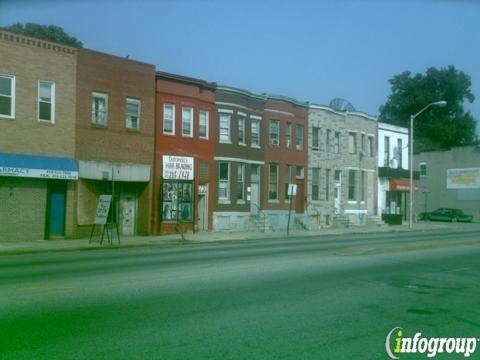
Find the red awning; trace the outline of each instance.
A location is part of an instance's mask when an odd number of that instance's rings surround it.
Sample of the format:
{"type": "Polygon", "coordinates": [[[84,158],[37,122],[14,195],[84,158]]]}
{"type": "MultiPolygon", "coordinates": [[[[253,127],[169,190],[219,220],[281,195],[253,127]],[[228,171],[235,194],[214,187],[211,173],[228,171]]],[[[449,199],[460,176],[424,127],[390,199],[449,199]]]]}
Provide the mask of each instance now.
{"type": "MultiPolygon", "coordinates": [[[[410,191],[410,183],[409,179],[390,179],[389,186],[389,190],[392,191],[410,191]]],[[[418,186],[417,182],[413,181],[414,189],[414,190],[418,190],[418,186]]]]}

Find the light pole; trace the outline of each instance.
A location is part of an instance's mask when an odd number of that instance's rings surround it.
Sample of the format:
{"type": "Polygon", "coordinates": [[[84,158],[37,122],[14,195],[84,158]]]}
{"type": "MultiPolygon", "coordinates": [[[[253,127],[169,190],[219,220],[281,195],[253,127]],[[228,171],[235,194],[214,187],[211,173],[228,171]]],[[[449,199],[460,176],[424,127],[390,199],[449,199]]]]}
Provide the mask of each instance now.
{"type": "Polygon", "coordinates": [[[437,106],[442,107],[446,106],[447,102],[442,100],[443,101],[438,101],[431,103],[427,105],[415,114],[410,116],[410,132],[409,137],[410,153],[409,157],[410,169],[410,180],[409,182],[410,198],[409,227],[411,230],[413,226],[413,129],[414,119],[422,113],[428,108],[432,106],[437,106]]]}

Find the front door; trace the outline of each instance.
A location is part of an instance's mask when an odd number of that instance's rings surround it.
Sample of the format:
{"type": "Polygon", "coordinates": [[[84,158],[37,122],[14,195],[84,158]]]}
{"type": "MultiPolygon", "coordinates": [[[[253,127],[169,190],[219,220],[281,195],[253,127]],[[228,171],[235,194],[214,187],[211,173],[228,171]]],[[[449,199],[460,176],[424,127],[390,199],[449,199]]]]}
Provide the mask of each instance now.
{"type": "Polygon", "coordinates": [[[199,194],[198,209],[198,230],[201,231],[206,231],[208,228],[207,204],[206,198],[207,200],[207,198],[206,194],[199,194]]]}
{"type": "Polygon", "coordinates": [[[50,193],[49,224],[49,236],[64,236],[65,220],[65,193],[52,192],[50,193]]]}
{"type": "Polygon", "coordinates": [[[126,193],[121,195],[120,203],[121,231],[122,235],[134,235],[135,231],[135,217],[136,209],[135,196],[132,194],[126,193]]]}
{"type": "Polygon", "coordinates": [[[341,172],[337,169],[335,172],[335,178],[334,199],[334,210],[335,214],[339,214],[341,211],[341,172]]]}
{"type": "Polygon", "coordinates": [[[303,183],[299,183],[298,185],[297,183],[297,192],[295,198],[295,209],[296,213],[304,213],[304,194],[303,183]]]}
{"type": "Polygon", "coordinates": [[[257,183],[251,183],[250,202],[250,208],[251,214],[257,214],[259,210],[260,206],[259,201],[259,184],[257,183]]]}

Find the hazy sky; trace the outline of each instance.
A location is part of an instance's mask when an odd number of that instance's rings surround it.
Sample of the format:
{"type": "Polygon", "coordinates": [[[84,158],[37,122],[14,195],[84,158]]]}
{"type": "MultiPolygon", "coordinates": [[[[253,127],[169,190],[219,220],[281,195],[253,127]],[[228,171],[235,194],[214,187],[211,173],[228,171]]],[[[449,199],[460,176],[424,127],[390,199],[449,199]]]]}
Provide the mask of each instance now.
{"type": "Polygon", "coordinates": [[[232,1],[226,0],[98,1],[64,0],[51,1],[17,0],[0,0],[0,27],[17,22],[34,22],[59,25],[68,33],[82,41],[85,47],[155,64],[159,70],[195,77],[260,93],[264,92],[281,94],[302,100],[326,105],[335,97],[346,98],[360,111],[377,116],[379,106],[385,102],[390,90],[388,79],[402,71],[423,72],[430,66],[445,67],[451,64],[470,75],[476,101],[467,107],[480,121],[480,0],[351,0],[313,1],[252,0],[232,1]]]}

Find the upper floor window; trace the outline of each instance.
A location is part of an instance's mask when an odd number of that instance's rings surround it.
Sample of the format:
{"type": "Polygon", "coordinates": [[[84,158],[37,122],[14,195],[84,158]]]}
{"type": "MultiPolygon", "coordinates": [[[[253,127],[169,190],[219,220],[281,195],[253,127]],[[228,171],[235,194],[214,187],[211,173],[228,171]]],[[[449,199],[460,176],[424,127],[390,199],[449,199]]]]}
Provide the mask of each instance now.
{"type": "Polygon", "coordinates": [[[326,131],[326,144],[325,148],[326,152],[330,152],[330,145],[331,131],[332,130],[328,129],[326,131]]]}
{"type": "Polygon", "coordinates": [[[390,165],[390,138],[387,136],[385,136],[384,139],[384,165],[385,167],[389,167],[390,165]]]}
{"type": "Polygon", "coordinates": [[[199,137],[204,139],[208,139],[209,127],[209,112],[204,110],[200,110],[199,113],[199,137]]]}
{"type": "Polygon", "coordinates": [[[53,123],[55,122],[55,83],[48,81],[38,81],[38,121],[45,121],[53,123]]]}
{"type": "Polygon", "coordinates": [[[251,119],[251,146],[254,147],[260,147],[260,120],[256,119],[251,119]]]}
{"type": "Polygon", "coordinates": [[[334,152],[338,154],[339,152],[340,154],[340,132],[335,132],[334,147],[334,152]]]}
{"type": "Polygon", "coordinates": [[[374,140],[373,136],[369,136],[368,139],[369,146],[368,144],[369,150],[369,156],[372,157],[374,156],[374,140]]]}
{"type": "Polygon", "coordinates": [[[91,120],[93,124],[96,124],[106,126],[108,118],[108,94],[99,92],[92,92],[92,111],[91,120]]]}
{"type": "Polygon", "coordinates": [[[238,113],[240,114],[237,114],[238,124],[238,143],[242,145],[244,145],[246,144],[245,137],[245,125],[246,115],[242,114],[238,113]]]}
{"type": "Polygon", "coordinates": [[[402,139],[397,139],[397,153],[396,151],[397,163],[398,161],[397,166],[398,168],[402,168],[402,163],[403,159],[402,158],[403,146],[402,139]]]}
{"type": "Polygon", "coordinates": [[[15,114],[15,77],[8,75],[0,75],[0,117],[14,118],[15,114]]]}
{"type": "Polygon", "coordinates": [[[299,150],[303,150],[304,142],[304,136],[303,131],[304,133],[304,129],[303,125],[297,124],[296,127],[296,149],[299,150]]]}
{"type": "Polygon", "coordinates": [[[163,109],[163,132],[164,134],[173,135],[175,134],[175,105],[173,104],[165,103],[163,109]]]}
{"type": "Polygon", "coordinates": [[[427,164],[426,162],[422,162],[419,164],[420,176],[423,177],[427,176],[427,164]]]}
{"type": "Polygon", "coordinates": [[[140,127],[140,118],[141,104],[140,100],[131,98],[126,98],[126,128],[138,130],[140,127]]]}
{"type": "Polygon", "coordinates": [[[285,136],[286,146],[287,148],[291,148],[292,144],[292,126],[291,122],[287,122],[286,125],[286,131],[285,136]]]}
{"type": "Polygon", "coordinates": [[[366,144],[365,140],[366,138],[365,134],[361,134],[361,152],[365,154],[366,148],[366,144]]]}
{"type": "Polygon", "coordinates": [[[319,149],[319,142],[320,128],[318,127],[313,127],[312,130],[312,150],[318,151],[319,149]]]}
{"type": "Polygon", "coordinates": [[[191,107],[182,107],[182,136],[187,137],[193,137],[193,108],[191,107]]]}
{"type": "Polygon", "coordinates": [[[273,146],[279,146],[279,124],[280,124],[279,120],[270,120],[269,129],[270,145],[273,146]]]}
{"type": "Polygon", "coordinates": [[[356,134],[351,132],[349,134],[349,144],[348,142],[349,148],[349,152],[350,154],[354,154],[357,152],[356,145],[356,134]]]}
{"type": "Polygon", "coordinates": [[[220,113],[219,116],[219,142],[230,143],[231,141],[231,133],[230,129],[231,121],[231,114],[229,113],[220,113]]]}

